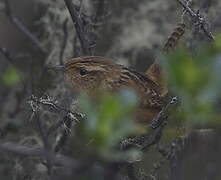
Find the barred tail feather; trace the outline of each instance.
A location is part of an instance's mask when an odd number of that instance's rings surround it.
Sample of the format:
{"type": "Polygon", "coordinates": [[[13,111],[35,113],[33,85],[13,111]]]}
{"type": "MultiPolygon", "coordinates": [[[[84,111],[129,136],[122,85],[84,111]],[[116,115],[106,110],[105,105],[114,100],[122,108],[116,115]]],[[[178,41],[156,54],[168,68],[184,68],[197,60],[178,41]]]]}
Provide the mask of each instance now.
{"type": "Polygon", "coordinates": [[[169,51],[174,49],[177,45],[181,37],[184,35],[185,31],[185,27],[186,27],[184,23],[179,23],[175,28],[172,33],[169,37],[164,45],[162,50],[165,52],[169,52],[169,51]]]}
{"type": "MultiPolygon", "coordinates": [[[[146,73],[151,80],[158,84],[160,92],[159,93],[163,96],[168,93],[167,82],[168,80],[164,70],[163,69],[159,64],[159,61],[158,63],[156,59],[155,62],[150,66],[146,72],[146,73]]],[[[165,51],[166,53],[171,52],[169,51],[174,50],[178,43],[181,37],[184,35],[185,31],[185,27],[186,27],[184,23],[179,23],[175,28],[167,40],[162,49],[164,53],[165,51]]]]}

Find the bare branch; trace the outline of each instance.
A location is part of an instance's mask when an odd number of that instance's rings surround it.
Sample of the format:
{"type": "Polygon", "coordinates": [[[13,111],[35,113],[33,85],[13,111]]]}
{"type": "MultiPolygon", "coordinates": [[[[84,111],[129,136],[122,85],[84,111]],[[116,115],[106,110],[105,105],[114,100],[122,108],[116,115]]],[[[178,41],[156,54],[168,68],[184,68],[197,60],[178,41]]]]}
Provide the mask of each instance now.
{"type": "Polygon", "coordinates": [[[176,137],[171,143],[168,148],[164,148],[160,147],[160,145],[157,147],[159,152],[160,152],[163,157],[167,159],[170,163],[170,179],[172,180],[176,180],[177,178],[177,173],[178,163],[180,163],[180,154],[184,148],[184,138],[180,137],[176,137]]]}
{"type": "Polygon", "coordinates": [[[143,134],[145,135],[138,136],[134,138],[129,138],[122,141],[121,140],[120,148],[121,150],[125,150],[130,147],[135,147],[143,151],[145,151],[150,147],[158,143],[162,135],[162,131],[166,124],[166,122],[165,122],[160,125],[160,126],[155,129],[149,128],[147,128],[147,133],[143,134]]]}
{"type": "MultiPolygon", "coordinates": [[[[33,148],[21,145],[16,144],[12,142],[8,142],[4,143],[0,143],[0,151],[3,152],[12,153],[19,156],[36,156],[40,158],[45,158],[45,153],[48,154],[49,154],[49,152],[44,152],[46,151],[42,148],[33,148]]],[[[64,166],[68,168],[76,168],[79,163],[71,158],[60,154],[57,154],[50,152],[50,156],[53,158],[53,161],[55,165],[59,165],[64,166]]]]}
{"type": "Polygon", "coordinates": [[[12,63],[14,58],[13,57],[11,53],[5,48],[0,47],[0,53],[5,56],[6,59],[11,63],[12,63]]]}
{"type": "Polygon", "coordinates": [[[46,128],[44,128],[40,118],[39,119],[38,112],[33,112],[35,117],[35,120],[37,124],[39,133],[43,142],[45,150],[45,157],[47,161],[48,175],[51,176],[52,174],[53,163],[51,155],[51,153],[47,153],[47,152],[51,152],[51,146],[48,140],[48,138],[44,130],[46,128]]]}
{"type": "MultiPolygon", "coordinates": [[[[37,124],[39,133],[43,142],[45,150],[45,152],[51,152],[52,150],[51,145],[48,139],[48,133],[46,133],[45,128],[44,129],[43,124],[38,114],[39,107],[39,103],[45,104],[53,107],[54,108],[58,107],[53,103],[49,97],[50,96],[46,96],[46,99],[42,98],[41,97],[39,101],[35,96],[32,96],[32,98],[29,102],[31,106],[33,114],[32,118],[33,117],[35,117],[35,120],[37,124]],[[35,102],[37,99],[37,103],[35,102]]],[[[53,160],[50,153],[45,153],[45,157],[47,161],[47,165],[49,177],[50,176],[52,175],[53,161],[53,160]]]]}
{"type": "Polygon", "coordinates": [[[69,117],[67,118],[63,118],[55,124],[52,125],[47,131],[47,136],[49,136],[50,135],[60,127],[63,125],[65,125],[68,121],[77,122],[83,118],[83,115],[79,113],[73,112],[69,110],[59,106],[52,98],[47,95],[43,96],[45,97],[37,98],[36,96],[32,95],[29,101],[29,103],[31,107],[33,112],[37,112],[39,109],[39,105],[43,105],[48,107],[55,112],[58,113],[62,112],[62,111],[66,113],[65,117],[69,117]]]}
{"type": "Polygon", "coordinates": [[[89,55],[93,54],[91,52],[89,43],[86,37],[87,35],[85,31],[85,30],[82,20],[81,15],[75,6],[72,2],[71,0],[64,0],[67,7],[71,16],[73,22],[75,26],[76,32],[81,44],[83,53],[85,55],[89,55]]]}
{"type": "Polygon", "coordinates": [[[214,41],[214,37],[210,30],[209,29],[209,25],[206,21],[204,17],[201,15],[199,11],[198,12],[194,12],[194,10],[192,10],[189,6],[189,5],[188,1],[177,0],[187,12],[192,18],[193,22],[201,28],[206,36],[211,40],[214,41]]]}
{"type": "Polygon", "coordinates": [[[10,4],[9,0],[4,0],[5,6],[6,14],[9,18],[13,24],[15,24],[22,33],[27,36],[29,40],[30,39],[43,54],[46,54],[47,52],[42,46],[40,42],[28,29],[20,20],[13,15],[10,4]]]}
{"type": "Polygon", "coordinates": [[[37,98],[37,97],[33,95],[30,98],[29,103],[31,106],[33,111],[34,106],[37,107],[40,105],[43,105],[51,108],[51,110],[53,110],[58,113],[63,112],[61,111],[68,113],[70,113],[72,117],[75,117],[77,121],[77,119],[82,119],[83,117],[83,115],[81,113],[73,112],[63,107],[59,106],[57,102],[51,97],[45,94],[43,97],[39,98],[37,98]]]}
{"type": "Polygon", "coordinates": [[[71,133],[71,129],[73,122],[72,117],[71,119],[70,114],[67,114],[64,118],[64,120],[63,120],[65,123],[66,128],[64,128],[61,136],[56,145],[54,149],[55,152],[57,152],[61,151],[62,147],[64,147],[65,143],[66,145],[67,140],[71,133]]]}
{"type": "Polygon", "coordinates": [[[153,120],[148,128],[148,130],[146,134],[133,138],[126,139],[121,142],[121,146],[120,149],[123,150],[124,150],[131,146],[135,146],[144,151],[148,149],[147,148],[158,143],[161,137],[163,128],[164,128],[167,123],[166,121],[170,112],[177,103],[177,97],[174,97],[170,102],[170,103],[165,106],[158,114],[153,120]]]}
{"type": "Polygon", "coordinates": [[[169,103],[162,109],[152,121],[150,125],[151,128],[155,129],[159,127],[167,118],[172,109],[176,106],[178,102],[178,98],[177,97],[173,97],[169,103]]]}

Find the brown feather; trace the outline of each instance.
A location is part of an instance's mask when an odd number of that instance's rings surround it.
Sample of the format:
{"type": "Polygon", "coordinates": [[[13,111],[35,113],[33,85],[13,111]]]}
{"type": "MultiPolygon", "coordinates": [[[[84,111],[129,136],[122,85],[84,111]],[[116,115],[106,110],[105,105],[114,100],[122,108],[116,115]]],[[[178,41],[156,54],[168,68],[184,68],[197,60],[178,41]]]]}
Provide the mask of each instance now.
{"type": "Polygon", "coordinates": [[[81,92],[85,92],[92,96],[96,96],[98,93],[98,91],[105,92],[116,92],[122,89],[126,89],[127,88],[135,90],[140,100],[138,109],[136,115],[138,121],[144,121],[149,122],[153,118],[153,114],[155,114],[161,110],[163,103],[163,97],[159,93],[159,86],[146,75],[118,64],[115,64],[112,60],[101,57],[91,56],[85,56],[72,59],[65,64],[66,69],[65,72],[65,80],[72,90],[81,92]],[[83,68],[85,72],[85,75],[80,75],[80,72],[83,68]],[[138,113],[144,114],[139,116],[138,113]]]}

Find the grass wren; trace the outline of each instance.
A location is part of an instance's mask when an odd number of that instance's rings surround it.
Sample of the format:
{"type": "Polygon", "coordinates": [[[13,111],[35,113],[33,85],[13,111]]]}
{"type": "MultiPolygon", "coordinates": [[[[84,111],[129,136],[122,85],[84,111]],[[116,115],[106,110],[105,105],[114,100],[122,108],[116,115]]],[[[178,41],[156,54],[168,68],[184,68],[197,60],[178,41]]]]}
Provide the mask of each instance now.
{"type": "Polygon", "coordinates": [[[73,91],[78,92],[85,92],[91,96],[95,96],[99,92],[116,92],[122,89],[129,88],[135,90],[138,96],[139,100],[139,105],[135,115],[135,119],[139,122],[143,123],[147,123],[151,121],[156,114],[161,110],[163,103],[163,97],[161,96],[160,89],[159,85],[150,78],[149,76],[130,69],[122,65],[116,64],[110,59],[94,56],[85,56],[81,57],[74,58],[69,61],[63,66],[64,70],[64,78],[66,83],[73,91]]]}

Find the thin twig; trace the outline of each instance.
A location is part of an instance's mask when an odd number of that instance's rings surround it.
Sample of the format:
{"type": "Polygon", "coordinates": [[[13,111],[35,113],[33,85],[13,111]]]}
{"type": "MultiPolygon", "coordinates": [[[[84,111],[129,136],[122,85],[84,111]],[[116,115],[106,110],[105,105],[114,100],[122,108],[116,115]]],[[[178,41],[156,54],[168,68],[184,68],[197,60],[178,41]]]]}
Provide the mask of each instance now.
{"type": "Polygon", "coordinates": [[[179,179],[178,178],[177,170],[180,156],[180,154],[184,148],[184,139],[182,137],[178,137],[173,140],[168,148],[164,148],[160,147],[160,145],[157,146],[158,152],[160,152],[163,157],[170,162],[170,166],[171,170],[170,175],[171,176],[170,179],[173,180],[179,179]]]}
{"type": "Polygon", "coordinates": [[[52,175],[53,161],[50,153],[46,153],[47,152],[51,152],[51,146],[48,140],[48,138],[44,130],[46,128],[44,128],[40,118],[38,114],[38,112],[32,112],[35,114],[35,118],[38,128],[38,130],[43,142],[45,150],[45,156],[47,162],[48,174],[51,178],[52,175]]]}
{"type": "Polygon", "coordinates": [[[30,157],[36,156],[40,158],[45,158],[45,153],[47,154],[51,153],[50,154],[53,159],[54,164],[56,165],[60,165],[64,166],[68,168],[76,168],[79,163],[71,158],[60,154],[56,154],[51,152],[45,152],[45,149],[41,148],[33,148],[21,145],[16,144],[12,142],[7,142],[3,143],[0,143],[0,152],[3,152],[12,153],[19,156],[32,156],[30,157]]]}
{"type": "MultiPolygon", "coordinates": [[[[184,23],[184,17],[186,14],[187,10],[184,8],[183,8],[181,16],[181,22],[184,23]]],[[[186,5],[190,7],[192,4],[192,0],[186,0],[186,5]]]]}
{"type": "Polygon", "coordinates": [[[57,102],[51,97],[45,94],[43,97],[39,98],[35,97],[37,96],[32,95],[30,98],[29,102],[31,106],[35,105],[35,106],[40,104],[46,106],[50,107],[53,110],[58,113],[62,112],[62,111],[66,113],[70,113],[70,115],[77,119],[79,119],[79,120],[83,118],[83,115],[81,113],[73,112],[63,107],[59,106],[57,102]]]}
{"type": "Polygon", "coordinates": [[[81,18],[81,14],[80,16],[79,12],[75,6],[72,2],[71,0],[64,0],[67,7],[71,16],[73,22],[75,26],[76,32],[81,44],[82,50],[84,55],[90,55],[92,54],[90,48],[89,43],[87,37],[86,39],[87,34],[83,25],[82,19],[81,18]]]}
{"type": "Polygon", "coordinates": [[[177,103],[178,102],[177,97],[174,97],[158,114],[153,120],[150,125],[147,129],[148,130],[146,134],[133,138],[126,139],[121,142],[121,146],[120,149],[123,150],[124,150],[131,146],[134,146],[142,150],[142,151],[146,151],[149,147],[158,143],[162,135],[162,131],[167,123],[167,121],[166,121],[171,111],[177,103]]]}
{"type": "Polygon", "coordinates": [[[49,136],[59,128],[65,124],[66,124],[66,120],[68,119],[63,118],[62,119],[57,122],[57,123],[52,125],[52,126],[48,128],[47,132],[47,136],[49,136]]]}
{"type": "Polygon", "coordinates": [[[14,58],[10,52],[5,48],[0,47],[0,53],[5,56],[6,59],[11,63],[12,63],[14,58]]]}
{"type": "Polygon", "coordinates": [[[195,11],[191,9],[186,1],[184,2],[181,0],[177,0],[182,6],[185,10],[186,8],[186,10],[192,18],[193,22],[197,24],[203,31],[206,36],[211,40],[214,41],[214,37],[210,30],[209,31],[209,26],[205,19],[199,12],[200,11],[196,12],[193,12],[195,11]]]}
{"type": "Polygon", "coordinates": [[[13,15],[10,4],[9,0],[4,0],[5,6],[6,14],[9,18],[13,24],[15,24],[18,29],[22,31],[21,32],[29,38],[43,54],[46,54],[47,52],[42,46],[40,42],[28,29],[18,18],[13,15]]]}
{"type": "Polygon", "coordinates": [[[121,140],[120,148],[121,150],[125,150],[129,148],[130,147],[135,147],[143,151],[147,151],[149,147],[150,147],[158,143],[161,138],[162,134],[162,130],[163,130],[166,124],[166,122],[165,122],[160,125],[160,126],[155,129],[153,129],[149,127],[147,128],[148,132],[145,134],[141,136],[138,136],[134,138],[129,138],[122,141],[121,140]]]}
{"type": "Polygon", "coordinates": [[[65,113],[68,118],[69,119],[63,119],[63,118],[55,124],[48,128],[47,133],[46,133],[48,137],[50,135],[60,127],[63,125],[64,125],[70,120],[73,122],[77,122],[83,119],[83,115],[79,113],[73,112],[69,110],[58,105],[52,98],[47,95],[43,96],[45,97],[37,98],[36,96],[32,95],[29,101],[30,107],[31,105],[32,110],[37,109],[34,111],[38,111],[39,107],[39,105],[43,105],[48,107],[52,110],[57,113],[65,112],[65,113]]]}
{"type": "MultiPolygon", "coordinates": [[[[49,177],[52,177],[52,174],[53,162],[52,158],[49,153],[46,153],[47,152],[51,152],[52,150],[50,149],[52,149],[49,140],[48,142],[48,137],[46,132],[45,129],[47,129],[43,127],[43,124],[39,116],[39,112],[38,112],[40,108],[38,103],[37,103],[34,101],[33,100],[37,99],[36,97],[32,96],[32,100],[30,100],[29,99],[29,103],[32,109],[32,118],[35,118],[35,120],[37,124],[39,133],[43,142],[45,150],[45,154],[45,158],[47,162],[48,173],[49,177]]],[[[43,102],[45,101],[41,99],[43,102]]]]}
{"type": "Polygon", "coordinates": [[[71,133],[70,133],[71,131],[70,130],[73,123],[72,117],[71,119],[68,114],[64,117],[64,122],[66,122],[65,124],[66,128],[64,128],[61,136],[54,149],[55,152],[57,152],[61,151],[62,147],[64,147],[65,143],[66,145],[67,140],[71,133]]]}
{"type": "Polygon", "coordinates": [[[174,106],[178,103],[178,99],[177,97],[173,97],[169,103],[162,109],[152,121],[150,125],[151,128],[155,129],[159,127],[167,118],[172,108],[173,110],[174,106]]]}

